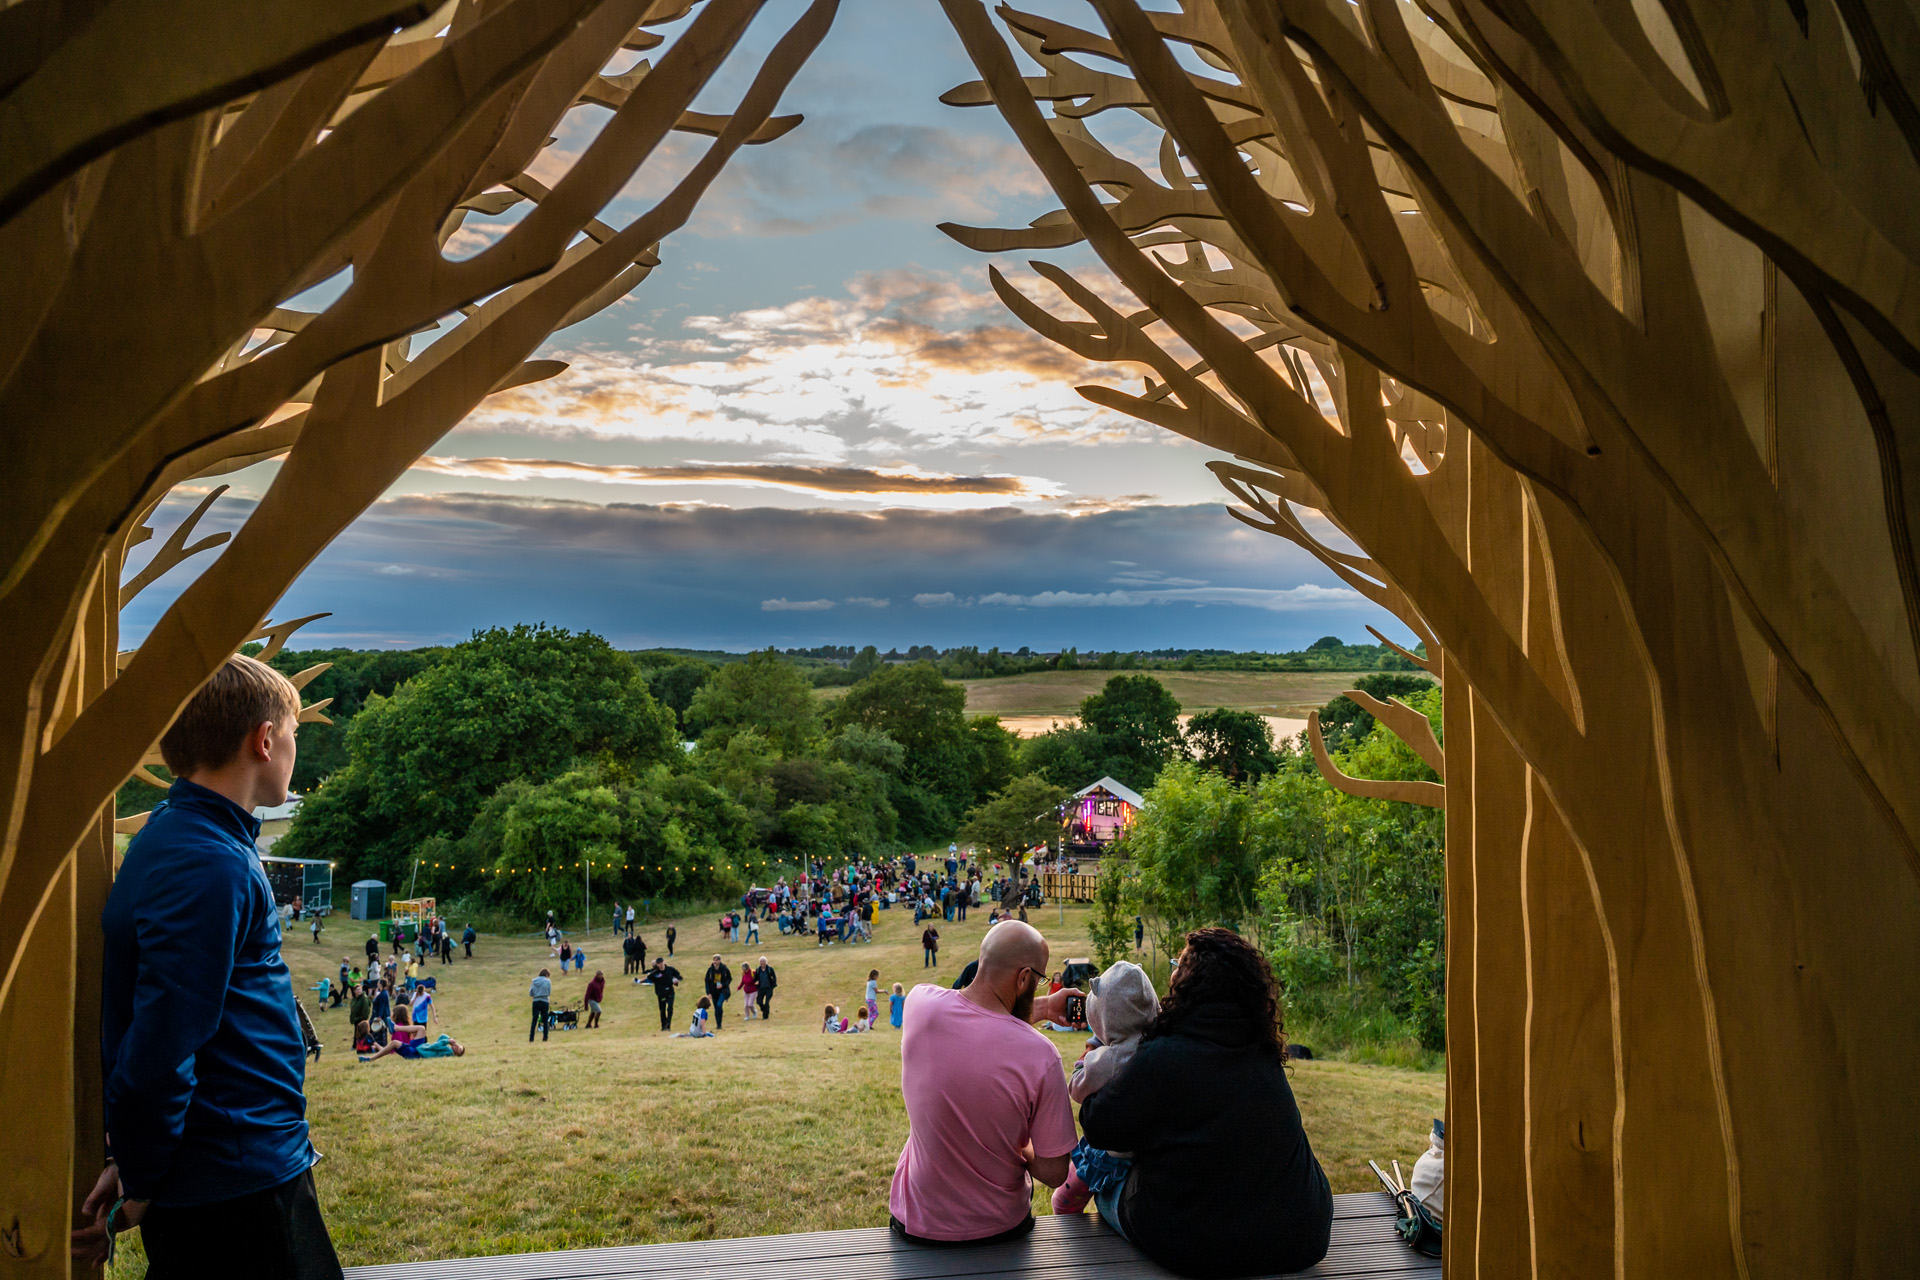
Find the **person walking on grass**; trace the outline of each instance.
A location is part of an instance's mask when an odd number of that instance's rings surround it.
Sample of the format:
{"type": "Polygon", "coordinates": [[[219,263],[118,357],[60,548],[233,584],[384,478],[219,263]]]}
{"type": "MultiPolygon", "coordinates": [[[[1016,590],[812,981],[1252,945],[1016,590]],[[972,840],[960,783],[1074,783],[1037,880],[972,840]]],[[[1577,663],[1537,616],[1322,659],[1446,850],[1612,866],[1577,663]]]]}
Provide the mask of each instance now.
{"type": "Polygon", "coordinates": [[[777,983],[777,974],[765,955],[759,957],[755,973],[757,988],[757,999],[761,1020],[770,1020],[770,1010],[773,993],[777,983]]]}
{"type": "Polygon", "coordinates": [[[670,923],[666,928],[665,933],[668,958],[673,958],[677,933],[677,927],[670,923]]]}
{"type": "Polygon", "coordinates": [[[635,979],[635,983],[646,983],[654,989],[658,1003],[662,1031],[670,1031],[675,999],[675,991],[681,980],[681,975],[677,969],[667,966],[663,957],[656,957],[652,968],[641,977],[635,979]]]}
{"type": "Polygon", "coordinates": [[[588,1012],[587,1029],[598,1029],[600,1022],[606,982],[603,971],[597,970],[594,976],[587,984],[584,995],[584,1003],[588,1012]]]}
{"type": "Polygon", "coordinates": [[[543,1043],[549,1036],[552,989],[552,980],[548,969],[542,968],[530,984],[529,994],[532,1004],[532,1014],[529,1033],[529,1044],[533,1039],[534,1031],[539,1030],[543,1043]]]}
{"type": "Polygon", "coordinates": [[[756,1004],[758,989],[757,971],[754,966],[743,964],[740,974],[740,992],[743,997],[743,1010],[745,1020],[754,1020],[757,1014],[756,1004]]]}
{"type": "Polygon", "coordinates": [[[760,941],[760,934],[757,915],[749,910],[746,919],[746,926],[744,940],[749,943],[756,944],[760,941]]]}
{"type": "Polygon", "coordinates": [[[625,933],[630,937],[634,934],[636,915],[634,906],[630,902],[625,911],[625,933]]]}
{"type": "Polygon", "coordinates": [[[705,976],[704,984],[706,995],[712,999],[713,1023],[716,1031],[723,1029],[723,1006],[731,991],[733,975],[719,954],[715,954],[705,976]]]}
{"type": "Polygon", "coordinates": [[[472,948],[478,937],[470,921],[465,928],[462,938],[466,958],[472,958],[472,948]]]}
{"type": "Polygon", "coordinates": [[[922,942],[924,955],[923,960],[923,968],[937,966],[937,955],[939,939],[939,932],[937,928],[930,925],[923,932],[922,942]]]}
{"type": "Polygon", "coordinates": [[[890,1006],[890,1018],[891,1026],[896,1030],[902,1029],[905,997],[902,984],[897,982],[892,985],[891,994],[889,998],[890,1006]]]}
{"type": "Polygon", "coordinates": [[[152,1277],[209,1276],[237,1257],[258,1280],[338,1280],[343,1275],[317,1198],[304,1092],[306,1050],[274,897],[257,854],[255,809],[284,803],[296,756],[297,692],[285,676],[251,657],[230,656],[188,702],[160,740],[161,756],[177,780],[129,847],[101,914],[100,1044],[105,1122],[112,1153],[75,1218],[69,1246],[73,1258],[89,1270],[105,1262],[117,1233],[139,1224],[152,1277]]]}
{"type": "Polygon", "coordinates": [[[864,997],[866,1020],[870,1028],[876,1024],[879,1015],[878,996],[878,982],[879,974],[877,969],[872,969],[865,984],[864,997]]]}

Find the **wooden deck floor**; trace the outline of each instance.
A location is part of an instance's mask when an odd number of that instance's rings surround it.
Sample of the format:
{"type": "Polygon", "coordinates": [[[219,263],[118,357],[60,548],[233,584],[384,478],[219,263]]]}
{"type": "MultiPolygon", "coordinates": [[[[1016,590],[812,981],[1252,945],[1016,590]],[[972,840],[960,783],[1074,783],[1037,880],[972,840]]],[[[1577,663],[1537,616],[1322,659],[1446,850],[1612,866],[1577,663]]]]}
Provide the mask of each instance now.
{"type": "MultiPolygon", "coordinates": [[[[351,1280],[690,1280],[711,1275],[737,1276],[747,1280],[940,1280],[949,1277],[1018,1277],[1022,1280],[1071,1280],[1083,1276],[1111,1280],[1162,1280],[1170,1274],[1145,1258],[1092,1215],[1040,1218],[1032,1235],[1016,1243],[970,1248],[930,1248],[899,1242],[884,1228],[389,1264],[346,1269],[351,1280]]],[[[1382,1192],[1337,1196],[1331,1250],[1323,1263],[1300,1275],[1319,1277],[1391,1277],[1395,1280],[1440,1280],[1440,1263],[1414,1255],[1393,1232],[1393,1201],[1382,1192]]]]}

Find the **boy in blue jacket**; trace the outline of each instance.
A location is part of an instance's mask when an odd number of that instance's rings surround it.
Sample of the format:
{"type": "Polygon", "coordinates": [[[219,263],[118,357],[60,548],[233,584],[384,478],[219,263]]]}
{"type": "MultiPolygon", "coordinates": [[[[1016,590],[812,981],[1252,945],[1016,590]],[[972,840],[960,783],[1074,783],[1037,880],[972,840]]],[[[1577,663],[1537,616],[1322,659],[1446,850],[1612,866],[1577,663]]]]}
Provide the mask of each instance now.
{"type": "Polygon", "coordinates": [[[101,918],[104,937],[102,1047],[109,1162],[84,1204],[72,1251],[84,1263],[105,1258],[111,1233],[141,1226],[150,1280],[209,1276],[243,1258],[249,1277],[336,1280],[343,1274],[317,1204],[303,1088],[305,1056],[274,898],[254,845],[260,825],[252,810],[284,802],[294,762],[298,694],[284,676],[252,658],[235,655],[196,693],[161,740],[161,755],[178,780],[130,846],[101,918]]]}

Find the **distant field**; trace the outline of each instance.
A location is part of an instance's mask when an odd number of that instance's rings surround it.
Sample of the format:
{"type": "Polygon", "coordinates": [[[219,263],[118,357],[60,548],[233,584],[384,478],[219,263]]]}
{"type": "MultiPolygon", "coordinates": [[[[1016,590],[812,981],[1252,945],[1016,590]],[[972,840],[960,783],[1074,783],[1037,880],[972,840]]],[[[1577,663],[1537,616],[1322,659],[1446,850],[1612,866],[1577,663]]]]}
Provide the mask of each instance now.
{"type": "MultiPolygon", "coordinates": [[[[1188,713],[1222,707],[1293,719],[1303,718],[1348,688],[1365,672],[1264,673],[1260,672],[1160,672],[1150,672],[1170,690],[1188,713]]],[[[1083,698],[1099,691],[1115,671],[1086,670],[1042,673],[961,682],[967,691],[967,711],[971,714],[998,714],[1004,716],[1069,716],[1076,713],[1083,698]]]]}

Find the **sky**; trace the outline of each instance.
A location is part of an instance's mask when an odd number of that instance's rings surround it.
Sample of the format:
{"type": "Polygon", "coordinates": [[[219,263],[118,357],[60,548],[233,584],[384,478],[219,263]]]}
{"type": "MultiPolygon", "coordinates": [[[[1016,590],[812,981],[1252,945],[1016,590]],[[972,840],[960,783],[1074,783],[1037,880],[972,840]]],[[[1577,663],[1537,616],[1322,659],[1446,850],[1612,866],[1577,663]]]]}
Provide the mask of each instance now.
{"type": "MultiPolygon", "coordinates": [[[[399,647],[460,641],[477,628],[532,620],[602,633],[620,647],[753,648],[821,645],[1295,649],[1329,634],[1364,643],[1368,623],[1401,640],[1407,632],[1294,546],[1236,521],[1204,463],[1217,454],[1082,399],[1073,387],[1097,382],[1139,391],[1138,372],[1088,363],[1025,329],[990,292],[988,265],[1053,300],[1023,257],[977,255],[939,232],[938,222],[1019,227],[1058,205],[995,111],[942,106],[939,94],[976,76],[933,0],[844,0],[834,31],[781,103],[806,121],[785,137],[737,155],[688,226],[661,245],[661,265],[625,300],[550,339],[540,356],[569,363],[558,378],[494,396],[446,436],[293,584],[274,616],[329,612],[300,633],[296,646],[399,647]]],[[[772,0],[696,108],[723,113],[803,3],[772,0]]],[[[603,217],[616,226],[638,214],[698,157],[707,140],[676,133],[603,217]]],[[[237,528],[274,475],[274,462],[236,473],[203,528],[237,528]]],[[[550,181],[590,139],[605,112],[576,110],[536,172],[550,181]]],[[[191,572],[177,569],[125,611],[122,634],[137,641],[191,572]]],[[[469,221],[448,248],[454,256],[476,252],[512,222],[515,211],[469,221]]],[[[1101,120],[1101,136],[1147,160],[1153,143],[1144,126],[1101,120]]],[[[1043,255],[1123,298],[1082,247],[1043,255]]],[[[206,492],[188,485],[163,504],[154,524],[162,534],[206,492]]],[[[1024,6],[1083,21],[1077,0],[1024,6]]]]}

